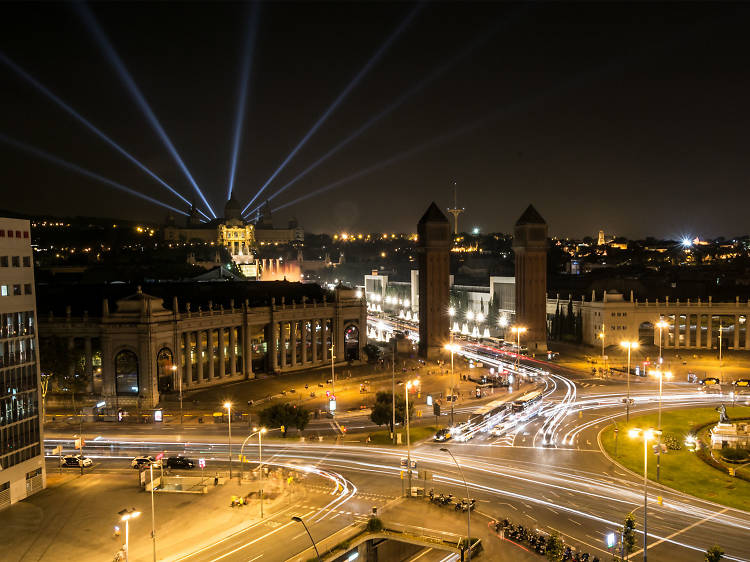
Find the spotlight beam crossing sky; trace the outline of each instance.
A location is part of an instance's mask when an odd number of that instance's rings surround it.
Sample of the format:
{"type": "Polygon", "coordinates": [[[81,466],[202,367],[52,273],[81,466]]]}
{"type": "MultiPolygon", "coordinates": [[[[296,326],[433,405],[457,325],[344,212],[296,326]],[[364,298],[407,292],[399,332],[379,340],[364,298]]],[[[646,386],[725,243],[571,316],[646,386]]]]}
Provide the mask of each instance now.
{"type": "Polygon", "coordinates": [[[97,173],[62,159],[41,149],[32,146],[12,138],[0,133],[0,141],[37,157],[48,161],[119,190],[170,210],[176,213],[187,216],[187,213],[177,208],[119,183],[103,176],[97,173]]]}
{"type": "Polygon", "coordinates": [[[118,75],[155,131],[186,177],[206,207],[212,217],[216,219],[216,214],[185,164],[177,150],[131,75],[87,5],[83,2],[76,2],[74,6],[88,29],[92,34],[104,53],[106,58],[114,67],[118,75]]]}
{"type": "Polygon", "coordinates": [[[243,209],[243,215],[247,210],[307,142],[324,123],[350,93],[377,63],[383,55],[409,25],[422,8],[424,4],[420,2],[414,6],[397,27],[344,89],[304,136],[266,181],[243,209]]]}
{"type": "Polygon", "coordinates": [[[241,65],[242,63],[239,85],[233,137],[228,187],[227,200],[231,199],[234,187],[239,150],[242,140],[245,118],[246,104],[249,93],[248,88],[251,74],[261,8],[261,2],[252,2],[252,6],[249,12],[248,26],[241,65]]]}

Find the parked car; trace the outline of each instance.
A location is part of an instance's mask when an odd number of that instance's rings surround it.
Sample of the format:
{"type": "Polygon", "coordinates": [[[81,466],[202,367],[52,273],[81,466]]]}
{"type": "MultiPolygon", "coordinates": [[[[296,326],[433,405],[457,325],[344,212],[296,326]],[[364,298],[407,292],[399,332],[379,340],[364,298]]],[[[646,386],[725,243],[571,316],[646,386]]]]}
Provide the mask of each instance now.
{"type": "Polygon", "coordinates": [[[161,468],[161,461],[156,459],[152,456],[136,456],[131,462],[131,466],[133,469],[137,469],[141,467],[149,467],[149,465],[153,465],[154,468],[161,468]]]}
{"type": "Polygon", "coordinates": [[[177,457],[169,457],[166,464],[168,468],[178,468],[191,469],[195,467],[195,462],[191,459],[180,456],[177,457]]]}
{"type": "Polygon", "coordinates": [[[91,458],[81,456],[80,454],[72,454],[60,457],[60,466],[65,467],[73,467],[78,468],[82,466],[84,467],[89,467],[93,465],[93,462],[91,458]]]}

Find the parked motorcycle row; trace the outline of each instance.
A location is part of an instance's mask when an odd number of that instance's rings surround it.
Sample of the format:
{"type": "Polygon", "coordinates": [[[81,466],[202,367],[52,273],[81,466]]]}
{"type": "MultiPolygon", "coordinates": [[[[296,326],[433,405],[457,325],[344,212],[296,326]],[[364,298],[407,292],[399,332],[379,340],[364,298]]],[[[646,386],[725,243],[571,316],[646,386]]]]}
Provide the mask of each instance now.
{"type": "MultiPolygon", "coordinates": [[[[453,504],[454,500],[453,494],[442,494],[436,495],[433,489],[430,489],[428,496],[429,501],[437,505],[449,505],[453,504]]],[[[461,499],[455,498],[454,510],[464,512],[473,511],[476,506],[476,499],[461,499]]]]}
{"type": "MultiPolygon", "coordinates": [[[[543,531],[526,528],[521,525],[514,525],[507,519],[494,522],[495,531],[499,533],[503,530],[505,538],[514,542],[528,545],[532,550],[541,555],[545,555],[547,551],[550,536],[543,531]]],[[[591,558],[588,552],[582,553],[575,552],[571,547],[566,545],[563,552],[562,560],[566,562],[599,562],[599,558],[595,556],[591,558]]]]}

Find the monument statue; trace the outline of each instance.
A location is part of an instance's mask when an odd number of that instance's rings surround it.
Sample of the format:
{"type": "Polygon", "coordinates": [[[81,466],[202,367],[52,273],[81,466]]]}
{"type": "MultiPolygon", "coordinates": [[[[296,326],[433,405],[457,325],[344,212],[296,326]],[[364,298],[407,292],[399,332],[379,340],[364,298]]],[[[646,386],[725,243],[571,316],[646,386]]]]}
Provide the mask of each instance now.
{"type": "Polygon", "coordinates": [[[719,423],[730,423],[730,419],[726,412],[726,409],[724,404],[722,404],[714,409],[718,412],[719,412],[719,423]]]}

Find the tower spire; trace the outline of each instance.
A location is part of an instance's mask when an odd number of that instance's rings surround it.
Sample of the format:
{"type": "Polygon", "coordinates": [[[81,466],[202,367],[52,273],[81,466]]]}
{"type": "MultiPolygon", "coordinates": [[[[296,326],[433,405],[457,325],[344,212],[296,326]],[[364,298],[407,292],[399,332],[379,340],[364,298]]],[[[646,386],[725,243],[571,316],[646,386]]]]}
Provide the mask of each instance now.
{"type": "Polygon", "coordinates": [[[446,210],[452,215],[454,220],[454,235],[458,235],[458,223],[459,215],[466,210],[463,208],[459,208],[457,204],[457,183],[455,180],[452,182],[453,192],[453,207],[446,210]]]}

